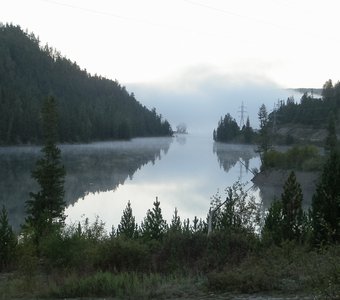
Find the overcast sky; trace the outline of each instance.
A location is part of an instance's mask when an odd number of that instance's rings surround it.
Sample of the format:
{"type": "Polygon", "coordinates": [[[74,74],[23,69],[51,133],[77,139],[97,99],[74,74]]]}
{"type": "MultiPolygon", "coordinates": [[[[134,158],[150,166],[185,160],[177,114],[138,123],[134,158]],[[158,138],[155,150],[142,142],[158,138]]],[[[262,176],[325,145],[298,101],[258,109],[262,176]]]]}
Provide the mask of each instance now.
{"type": "MultiPolygon", "coordinates": [[[[340,20],[338,16],[340,1],[334,0],[154,0],[0,0],[0,22],[17,24],[38,36],[43,44],[47,43],[91,73],[95,73],[118,81],[127,86],[130,92],[136,90],[136,97],[143,99],[150,105],[157,107],[160,101],[169,101],[160,95],[171,90],[173,97],[183,100],[198,96],[212,104],[222,101],[211,96],[201,97],[216,86],[215,91],[227,86],[240,91],[249,81],[253,86],[270,88],[305,87],[321,87],[324,82],[330,78],[337,82],[340,78],[339,58],[340,48],[340,20]],[[178,95],[178,87],[184,88],[184,94],[178,95]],[[149,91],[159,91],[157,99],[149,91]]],[[[247,93],[239,95],[235,102],[246,101],[247,93]]],[[[260,92],[254,99],[260,103],[263,97],[260,92]]],[[[272,95],[274,101],[282,95],[272,95]]],[[[160,111],[165,115],[171,111],[160,111]]],[[[227,93],[219,96],[226,98],[227,93]]]]}

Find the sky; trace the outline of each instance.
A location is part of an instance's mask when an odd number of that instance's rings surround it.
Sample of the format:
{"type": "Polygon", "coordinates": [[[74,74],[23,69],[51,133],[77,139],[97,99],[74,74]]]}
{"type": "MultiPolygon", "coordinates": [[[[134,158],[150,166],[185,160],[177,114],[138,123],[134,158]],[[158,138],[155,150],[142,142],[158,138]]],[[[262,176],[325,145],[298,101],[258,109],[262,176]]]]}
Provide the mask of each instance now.
{"type": "Polygon", "coordinates": [[[228,108],[233,116],[238,120],[238,109],[243,101],[251,114],[250,118],[255,121],[256,113],[252,107],[263,102],[271,107],[277,99],[286,97],[287,93],[281,88],[321,87],[326,80],[331,79],[336,82],[340,79],[339,57],[340,49],[340,35],[336,32],[340,26],[338,15],[340,4],[337,0],[154,0],[0,0],[0,22],[17,24],[38,36],[42,44],[48,44],[92,74],[97,74],[120,82],[136,95],[137,99],[148,106],[154,107],[174,124],[180,121],[188,122],[189,126],[196,126],[193,117],[210,108],[216,111],[210,115],[210,121],[225,113],[228,108]],[[188,112],[191,106],[192,112],[181,115],[177,104],[181,104],[181,112],[188,112]]]}

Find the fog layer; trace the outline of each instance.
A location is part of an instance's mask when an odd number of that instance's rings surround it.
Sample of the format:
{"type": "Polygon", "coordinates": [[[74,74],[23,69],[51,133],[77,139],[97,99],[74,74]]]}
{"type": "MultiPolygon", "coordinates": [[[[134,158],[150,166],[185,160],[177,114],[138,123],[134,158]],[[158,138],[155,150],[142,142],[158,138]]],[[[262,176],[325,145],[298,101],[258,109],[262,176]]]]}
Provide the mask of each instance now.
{"type": "Polygon", "coordinates": [[[241,106],[243,101],[244,107],[244,123],[249,115],[251,124],[254,128],[258,127],[257,113],[259,107],[263,102],[267,107],[268,111],[271,111],[278,100],[285,100],[290,96],[295,96],[295,100],[299,100],[299,94],[293,95],[293,91],[281,88],[273,82],[268,79],[258,75],[242,74],[232,74],[222,73],[211,67],[203,66],[188,69],[177,76],[162,82],[141,84],[129,84],[128,89],[134,93],[139,101],[150,108],[155,107],[171,124],[175,128],[178,123],[183,122],[187,124],[189,132],[198,132],[211,133],[216,126],[218,121],[223,114],[230,113],[240,124],[241,118],[241,106]]]}

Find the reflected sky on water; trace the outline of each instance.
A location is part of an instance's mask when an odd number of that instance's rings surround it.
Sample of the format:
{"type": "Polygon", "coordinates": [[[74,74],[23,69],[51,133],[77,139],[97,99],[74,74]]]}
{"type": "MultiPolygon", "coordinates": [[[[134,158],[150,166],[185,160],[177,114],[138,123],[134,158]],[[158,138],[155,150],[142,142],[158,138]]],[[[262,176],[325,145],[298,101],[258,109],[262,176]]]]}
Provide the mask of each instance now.
{"type": "Polygon", "coordinates": [[[174,137],[168,152],[162,153],[154,163],[150,162],[138,170],[128,179],[114,190],[89,194],[72,205],[66,211],[69,222],[78,221],[83,215],[93,220],[97,214],[100,219],[104,221],[109,229],[113,224],[116,228],[126,204],[130,199],[134,215],[138,224],[142,221],[148,209],[151,209],[156,198],[160,200],[164,218],[170,221],[176,206],[182,219],[187,218],[191,220],[196,216],[205,219],[210,206],[211,197],[219,191],[223,194],[226,187],[231,186],[242,175],[241,182],[250,182],[252,176],[239,161],[245,158],[250,167],[258,167],[259,161],[253,150],[253,146],[217,144],[209,137],[189,135],[174,137]]]}
{"type": "MultiPolygon", "coordinates": [[[[103,142],[80,145],[61,145],[62,155],[67,174],[65,181],[65,192],[67,223],[73,223],[88,217],[92,223],[96,216],[106,223],[106,227],[109,231],[112,225],[117,227],[124,209],[130,199],[136,220],[139,224],[145,216],[148,209],[151,209],[157,196],[160,201],[163,215],[169,222],[176,206],[182,220],[188,217],[191,221],[195,216],[205,219],[210,206],[211,197],[219,191],[223,196],[225,187],[230,186],[241,177],[241,182],[250,182],[253,175],[243,166],[246,165],[251,169],[259,166],[259,159],[253,150],[254,146],[214,143],[210,136],[192,135],[188,134],[169,138],[139,138],[129,141],[103,142]]],[[[28,198],[31,191],[37,191],[38,187],[35,181],[31,177],[31,173],[40,154],[40,147],[0,147],[0,205],[4,204],[8,211],[10,220],[15,229],[19,229],[25,218],[25,202],[28,198]]]]}

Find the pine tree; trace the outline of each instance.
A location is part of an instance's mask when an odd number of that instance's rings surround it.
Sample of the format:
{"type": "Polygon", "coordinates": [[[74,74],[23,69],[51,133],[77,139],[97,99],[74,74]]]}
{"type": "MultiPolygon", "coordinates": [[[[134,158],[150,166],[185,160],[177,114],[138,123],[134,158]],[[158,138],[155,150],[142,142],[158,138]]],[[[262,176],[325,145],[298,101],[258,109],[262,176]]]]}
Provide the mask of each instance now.
{"type": "Polygon", "coordinates": [[[175,208],[173,217],[172,218],[169,228],[170,232],[181,232],[182,227],[182,223],[179,216],[178,217],[178,212],[177,208],[175,208]]]}
{"type": "Polygon", "coordinates": [[[137,236],[137,231],[138,227],[135,221],[135,217],[133,215],[130,201],[128,201],[128,203],[123,213],[120,224],[118,225],[117,234],[118,235],[123,236],[127,238],[133,238],[137,236]]]}
{"type": "Polygon", "coordinates": [[[11,226],[9,224],[8,218],[7,211],[3,205],[0,215],[0,271],[6,267],[14,257],[14,250],[16,245],[16,241],[14,233],[11,226]]]}
{"type": "Polygon", "coordinates": [[[260,122],[259,139],[258,151],[260,154],[261,161],[263,162],[263,155],[267,153],[271,146],[270,144],[269,125],[268,127],[269,120],[267,111],[266,106],[262,104],[259,110],[258,114],[259,122],[260,122]]]}
{"type": "Polygon", "coordinates": [[[322,173],[320,182],[317,186],[317,188],[312,200],[312,206],[311,210],[313,234],[313,240],[315,244],[330,243],[340,243],[340,154],[336,151],[332,151],[325,165],[322,173]]]}
{"type": "Polygon", "coordinates": [[[282,213],[282,201],[280,200],[274,199],[274,201],[272,202],[265,219],[265,222],[262,231],[262,237],[264,240],[268,240],[275,243],[276,245],[280,245],[282,241],[283,238],[282,233],[283,233],[282,226],[282,222],[283,218],[282,213]]]}
{"type": "Polygon", "coordinates": [[[44,145],[41,151],[44,156],[37,161],[35,169],[32,173],[32,177],[38,182],[40,189],[37,193],[30,192],[30,199],[26,201],[27,209],[26,228],[30,228],[33,232],[35,241],[38,244],[41,237],[50,233],[55,229],[64,225],[65,216],[64,213],[65,204],[64,197],[64,184],[65,170],[61,162],[61,150],[56,146],[57,138],[57,125],[58,119],[56,101],[52,96],[48,96],[44,102],[42,110],[42,118],[44,138],[44,145]]]}
{"type": "Polygon", "coordinates": [[[275,200],[273,201],[266,217],[264,226],[262,230],[262,236],[264,240],[269,240],[273,242],[277,245],[281,244],[281,242],[285,240],[296,241],[302,241],[306,232],[306,217],[302,209],[303,196],[300,184],[298,183],[294,172],[292,170],[286,181],[283,188],[284,189],[280,200],[275,200]]]}
{"type": "Polygon", "coordinates": [[[244,138],[244,142],[248,144],[250,144],[252,142],[253,136],[253,130],[251,126],[250,125],[249,117],[247,117],[246,124],[242,131],[243,131],[244,138]]]}
{"type": "Polygon", "coordinates": [[[302,205],[303,197],[301,187],[297,180],[294,172],[292,171],[289,176],[284,185],[284,190],[281,196],[282,206],[282,231],[284,240],[299,240],[302,236],[303,230],[303,214],[302,205]]]}
{"type": "Polygon", "coordinates": [[[158,240],[162,239],[162,238],[166,231],[167,227],[166,222],[163,218],[160,206],[160,202],[159,202],[157,197],[156,196],[156,201],[154,202],[154,206],[151,211],[150,209],[149,209],[143,223],[142,224],[142,235],[147,239],[151,239],[158,240]]]}
{"type": "Polygon", "coordinates": [[[335,151],[337,144],[337,138],[335,124],[335,119],[334,115],[331,115],[331,116],[328,123],[328,134],[325,140],[325,150],[328,151],[335,151]]]}

